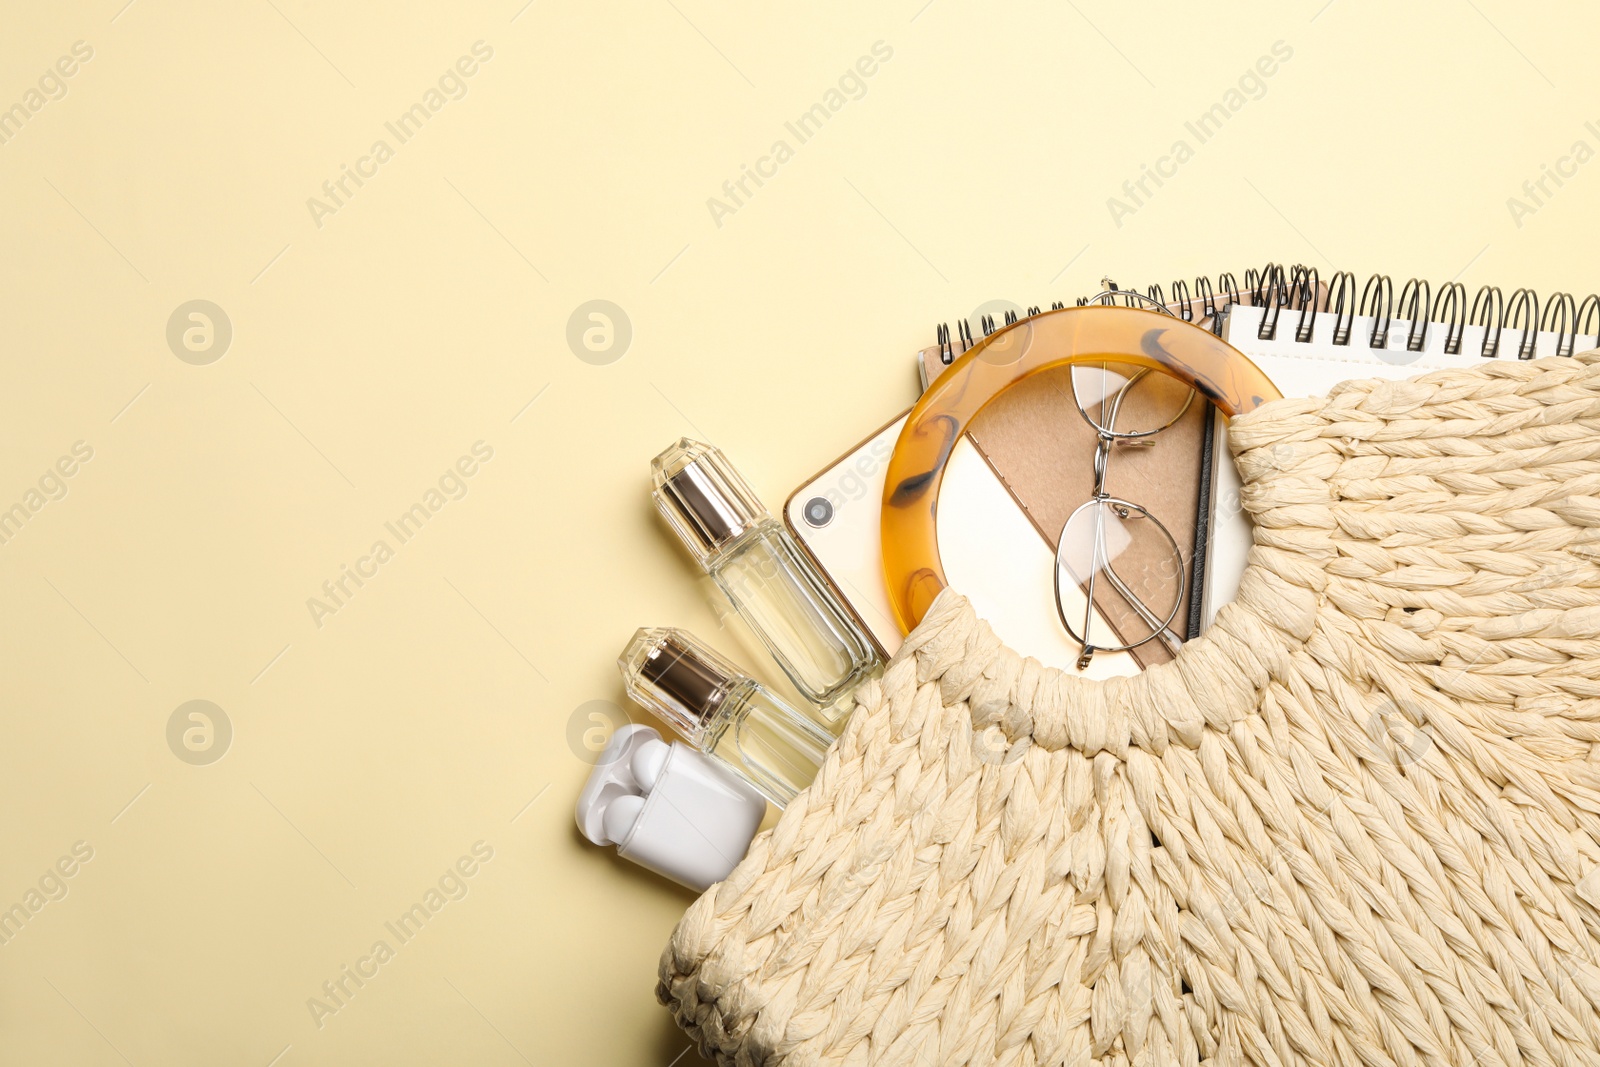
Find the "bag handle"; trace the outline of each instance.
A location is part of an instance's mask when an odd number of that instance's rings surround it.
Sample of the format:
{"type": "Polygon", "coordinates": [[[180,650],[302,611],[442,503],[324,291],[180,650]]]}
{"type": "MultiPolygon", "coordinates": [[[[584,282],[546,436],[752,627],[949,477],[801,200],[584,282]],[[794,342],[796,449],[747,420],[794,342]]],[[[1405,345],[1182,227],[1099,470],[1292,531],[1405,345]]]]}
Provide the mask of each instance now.
{"type": "Polygon", "coordinates": [[[1200,393],[1231,418],[1282,396],[1266,375],[1241,352],[1201,327],[1152,311],[1128,307],[1092,305],[1053,310],[1025,318],[981,340],[940,375],[911,410],[888,463],[881,524],[883,560],[890,601],[902,632],[912,631],[947,584],[937,545],[936,510],[939,491],[953,447],[979,412],[1004,390],[1037,373],[1066,365],[1103,362],[1126,363],[1170,374],[1200,393]]]}

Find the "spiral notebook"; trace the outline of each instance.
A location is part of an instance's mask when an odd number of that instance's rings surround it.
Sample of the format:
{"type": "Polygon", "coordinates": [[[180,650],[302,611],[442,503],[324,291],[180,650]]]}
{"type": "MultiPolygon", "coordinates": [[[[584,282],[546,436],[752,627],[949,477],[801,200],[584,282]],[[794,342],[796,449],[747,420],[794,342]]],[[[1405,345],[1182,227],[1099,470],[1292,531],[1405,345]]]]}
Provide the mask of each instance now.
{"type": "MultiPolygon", "coordinates": [[[[1534,291],[1520,288],[1507,300],[1497,287],[1483,286],[1469,306],[1460,283],[1446,283],[1431,300],[1429,283],[1413,280],[1403,286],[1397,301],[1389,277],[1373,276],[1357,296],[1354,275],[1339,273],[1325,286],[1316,285],[1316,272],[1298,266],[1286,282],[1282,268],[1270,267],[1259,278],[1254,301],[1222,309],[1222,336],[1259,366],[1286,397],[1322,396],[1341,381],[1365,378],[1405,379],[1434,370],[1471,366],[1485,359],[1530,359],[1549,356],[1568,357],[1600,345],[1600,297],[1591,294],[1579,305],[1570,294],[1556,293],[1542,304],[1534,291]]],[[[1239,505],[1240,478],[1233,462],[1217,462],[1213,467],[1215,483],[1211,495],[1211,532],[1204,590],[1203,625],[1209,625],[1218,607],[1234,598],[1253,539],[1252,524],[1239,505]]],[[[1216,420],[1216,455],[1228,457],[1225,421],[1216,420]]]]}

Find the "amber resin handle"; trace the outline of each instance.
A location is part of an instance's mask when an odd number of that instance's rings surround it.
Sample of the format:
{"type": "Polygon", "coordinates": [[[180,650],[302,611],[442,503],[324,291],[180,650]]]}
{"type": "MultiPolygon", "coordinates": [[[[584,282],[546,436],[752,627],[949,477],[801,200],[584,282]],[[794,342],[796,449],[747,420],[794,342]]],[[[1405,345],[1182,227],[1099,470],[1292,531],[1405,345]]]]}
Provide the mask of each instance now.
{"type": "Polygon", "coordinates": [[[889,596],[902,632],[910,633],[947,583],[938,550],[936,527],[937,498],[952,448],[980,411],[1005,389],[1034,374],[1069,364],[1119,362],[1169,373],[1198,391],[1231,418],[1282,396],[1265,374],[1240,352],[1204,328],[1158,312],[1126,307],[1092,305],[1049,311],[1023,319],[983,339],[942,373],[910,412],[889,462],[882,514],[882,551],[889,596]]]}

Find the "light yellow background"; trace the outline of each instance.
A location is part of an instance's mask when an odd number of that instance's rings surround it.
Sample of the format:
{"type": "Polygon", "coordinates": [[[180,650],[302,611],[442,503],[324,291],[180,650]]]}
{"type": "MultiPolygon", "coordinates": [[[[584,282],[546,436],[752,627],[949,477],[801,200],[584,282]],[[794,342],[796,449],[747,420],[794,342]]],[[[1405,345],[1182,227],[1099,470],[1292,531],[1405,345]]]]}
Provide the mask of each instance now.
{"type": "Polygon", "coordinates": [[[1519,227],[1506,202],[1581,139],[1598,148],[1593,6],[1302,0],[1285,3],[988,5],[959,0],[737,6],[682,0],[607,3],[315,4],[300,0],[8,3],[0,36],[0,108],[19,102],[78,40],[94,54],[0,149],[0,510],[18,503],[78,440],[94,454],[1,548],[0,909],[16,904],[80,840],[94,855],[0,950],[0,1062],[86,1064],[665,1064],[697,1061],[652,994],[657,956],[690,895],[581,841],[573,826],[589,701],[622,701],[613,659],[636,625],[682,624],[771,676],[727,631],[647,504],[647,460],[679,434],[701,435],[723,447],[775,509],[791,487],[913,400],[912,351],[985,300],[1046,304],[1094,291],[1103,273],[1134,285],[1281,261],[1479,284],[1593,291],[1600,165],[1585,165],[1519,227]],[[1136,212],[1115,223],[1107,205],[1280,41],[1294,56],[1136,212]],[[208,366],[180,361],[166,343],[168,316],[192,299],[215,301],[232,321],[232,345],[208,366]],[[168,718],[195,698],[221,706],[234,733],[221,760],[192,766],[168,748],[168,718]],[[624,308],[633,340],[610,365],[582,362],[566,343],[569,315],[593,298],[624,308]],[[384,930],[480,840],[494,857],[404,946],[384,930]],[[384,530],[480,440],[494,455],[405,545],[384,530]],[[481,39],[494,54],[405,145],[384,130],[481,39]],[[784,131],[881,40],[893,54],[807,144],[784,131]],[[319,1028],[306,1002],[383,937],[396,954],[319,1028]],[[306,602],[382,538],[395,554],[319,627],[306,602]],[[782,137],[795,155],[719,225],[706,203],[782,137]],[[318,225],[306,203],[382,137],[395,155],[318,225]]]}

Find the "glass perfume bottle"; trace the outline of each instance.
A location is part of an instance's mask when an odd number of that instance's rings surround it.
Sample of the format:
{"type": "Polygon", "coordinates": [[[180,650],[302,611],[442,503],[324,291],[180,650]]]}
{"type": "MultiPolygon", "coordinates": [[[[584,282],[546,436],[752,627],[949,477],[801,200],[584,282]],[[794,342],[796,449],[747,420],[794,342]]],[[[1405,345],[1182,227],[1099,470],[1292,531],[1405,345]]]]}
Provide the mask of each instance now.
{"type": "Polygon", "coordinates": [[[844,720],[837,710],[853,687],[879,665],[872,643],[789,533],[774,519],[722,453],[714,447],[684,437],[652,461],[653,499],[664,517],[804,697],[824,710],[813,715],[832,735],[843,728],[844,720]]]}
{"type": "Polygon", "coordinates": [[[726,764],[779,807],[784,806],[815,777],[832,738],[730,662],[682,630],[671,628],[639,629],[617,662],[630,697],[662,720],[694,746],[726,764]]]}

